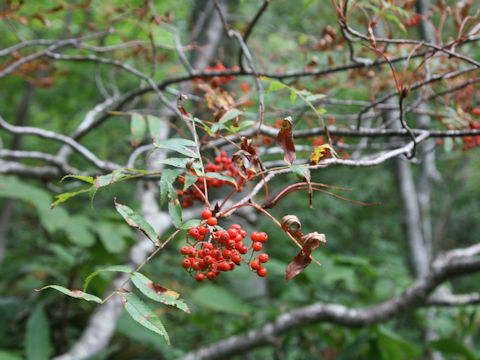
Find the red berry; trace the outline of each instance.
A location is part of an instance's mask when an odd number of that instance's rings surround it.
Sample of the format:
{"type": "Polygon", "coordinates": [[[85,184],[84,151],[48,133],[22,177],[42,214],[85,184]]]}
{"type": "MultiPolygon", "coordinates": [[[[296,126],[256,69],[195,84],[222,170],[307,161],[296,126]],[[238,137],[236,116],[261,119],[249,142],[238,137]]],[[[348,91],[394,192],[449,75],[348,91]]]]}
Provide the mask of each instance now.
{"type": "Polygon", "coordinates": [[[254,232],[251,234],[251,238],[253,242],[257,242],[261,241],[261,237],[262,238],[258,232],[254,232]]]}
{"type": "Polygon", "coordinates": [[[198,259],[194,259],[194,260],[191,265],[192,269],[194,269],[196,271],[200,270],[200,267],[198,259]]]}
{"type": "Polygon", "coordinates": [[[218,269],[222,271],[229,271],[230,269],[230,265],[226,262],[222,262],[218,264],[218,269]]]}
{"type": "Polygon", "coordinates": [[[253,250],[256,251],[260,251],[263,247],[262,243],[258,242],[254,242],[252,245],[253,250]]]}
{"type": "Polygon", "coordinates": [[[245,230],[241,229],[237,231],[239,232],[239,234],[243,237],[241,238],[245,238],[247,234],[247,232],[245,230]]]}
{"type": "Polygon", "coordinates": [[[265,277],[267,274],[267,269],[264,267],[259,267],[257,270],[257,272],[258,276],[263,277],[265,277]]]}
{"type": "Polygon", "coordinates": [[[200,273],[198,273],[195,277],[195,278],[198,282],[202,282],[205,278],[204,274],[200,273]]]}
{"type": "Polygon", "coordinates": [[[231,224],[231,229],[234,229],[238,231],[242,230],[242,227],[238,224],[233,224],[232,226],[231,224]]]}
{"type": "Polygon", "coordinates": [[[258,261],[257,259],[256,259],[252,261],[250,265],[250,266],[253,270],[257,270],[260,266],[261,268],[261,266],[258,261]]]}
{"type": "Polygon", "coordinates": [[[475,108],[472,110],[472,114],[475,115],[480,115],[480,108],[475,108]]]}
{"type": "Polygon", "coordinates": [[[212,281],[216,279],[216,275],[215,272],[210,271],[210,272],[207,273],[207,277],[209,281],[210,280],[212,281]]]}
{"type": "Polygon", "coordinates": [[[182,262],[182,267],[184,267],[186,269],[190,267],[191,265],[191,261],[188,259],[184,259],[182,262]]]}
{"type": "Polygon", "coordinates": [[[269,258],[268,254],[264,253],[260,253],[262,254],[259,254],[258,259],[260,263],[264,263],[268,262],[269,258]]]}
{"type": "Polygon", "coordinates": [[[268,240],[268,236],[265,232],[261,232],[259,233],[260,239],[259,241],[262,242],[266,242],[268,240]]]}
{"type": "Polygon", "coordinates": [[[225,158],[227,155],[228,154],[224,151],[220,151],[220,156],[221,158],[225,158]]]}
{"type": "Polygon", "coordinates": [[[236,239],[238,235],[238,231],[234,229],[232,229],[232,228],[228,230],[228,232],[230,239],[236,240],[234,239],[236,239]]]}
{"type": "Polygon", "coordinates": [[[197,248],[192,246],[192,247],[189,248],[188,255],[191,257],[195,257],[197,254],[197,248]]]}
{"type": "Polygon", "coordinates": [[[212,216],[212,212],[208,209],[204,209],[201,214],[203,219],[207,219],[211,217],[212,216]]]}
{"type": "Polygon", "coordinates": [[[183,246],[180,248],[180,252],[184,255],[188,254],[190,248],[187,246],[183,246]]]}
{"type": "Polygon", "coordinates": [[[237,254],[233,254],[235,255],[232,255],[232,261],[236,264],[238,265],[241,261],[241,256],[237,254]]]}
{"type": "Polygon", "coordinates": [[[200,226],[199,225],[198,230],[201,235],[206,235],[208,232],[208,228],[207,228],[204,226],[200,226]]]}
{"type": "Polygon", "coordinates": [[[197,228],[196,227],[189,229],[189,235],[196,239],[197,238],[198,238],[200,234],[197,228]]]}
{"type": "Polygon", "coordinates": [[[217,225],[217,221],[218,222],[216,217],[211,216],[211,218],[210,216],[207,220],[207,224],[211,226],[213,226],[217,225]]]}
{"type": "Polygon", "coordinates": [[[212,251],[211,256],[216,259],[218,260],[222,255],[222,252],[220,250],[216,249],[212,251]]]}

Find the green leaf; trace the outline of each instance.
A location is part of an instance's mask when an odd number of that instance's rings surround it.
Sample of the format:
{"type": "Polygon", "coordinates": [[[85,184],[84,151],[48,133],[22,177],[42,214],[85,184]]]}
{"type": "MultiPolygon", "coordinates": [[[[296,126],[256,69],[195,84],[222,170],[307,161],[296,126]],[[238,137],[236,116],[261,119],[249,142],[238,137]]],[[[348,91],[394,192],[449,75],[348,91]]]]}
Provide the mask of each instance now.
{"type": "Polygon", "coordinates": [[[141,300],[137,296],[132,293],[118,293],[123,298],[124,306],[128,314],[136,321],[143,326],[156,333],[164,337],[167,343],[170,345],[169,337],[159,317],[141,300]]]}
{"type": "Polygon", "coordinates": [[[214,134],[207,124],[206,124],[202,121],[199,119],[194,117],[189,119],[193,122],[196,122],[201,125],[208,134],[208,135],[213,137],[214,135],[214,134]]]}
{"type": "Polygon", "coordinates": [[[62,182],[68,178],[72,178],[80,180],[86,182],[90,184],[93,184],[94,182],[94,178],[90,176],[87,176],[75,175],[70,174],[65,176],[59,181],[62,182]]]}
{"type": "Polygon", "coordinates": [[[179,225],[179,229],[186,230],[190,229],[191,228],[200,224],[201,220],[197,219],[191,219],[182,223],[180,227],[179,225]]]}
{"type": "Polygon", "coordinates": [[[291,91],[290,94],[290,100],[292,105],[293,105],[298,95],[297,94],[295,91],[291,91]]]}
{"type": "Polygon", "coordinates": [[[226,123],[231,120],[237,118],[240,114],[241,116],[242,112],[236,109],[230,109],[212,126],[211,131],[215,133],[216,132],[221,129],[226,129],[226,123]]]}
{"type": "Polygon", "coordinates": [[[88,247],[92,246],[95,242],[95,238],[91,232],[89,231],[89,227],[91,227],[91,223],[86,217],[80,216],[70,216],[64,228],[65,231],[70,241],[77,245],[81,247],[88,247]]]}
{"type": "Polygon", "coordinates": [[[209,172],[205,174],[207,178],[213,178],[229,182],[229,183],[237,188],[237,184],[234,178],[230,177],[231,176],[222,175],[218,173],[213,172],[209,172]]]}
{"type": "Polygon", "coordinates": [[[96,224],[95,229],[100,238],[100,240],[105,248],[109,253],[121,253],[125,248],[126,243],[121,232],[117,230],[118,224],[103,221],[96,224]]]}
{"type": "Polygon", "coordinates": [[[138,114],[133,114],[131,117],[131,142],[132,146],[137,147],[142,141],[146,131],[146,123],[144,115],[138,114]]]}
{"type": "Polygon", "coordinates": [[[14,351],[0,350],[0,359],[5,360],[24,360],[24,358],[21,354],[20,351],[14,351]]]}
{"type": "Polygon", "coordinates": [[[193,294],[193,299],[201,305],[214,310],[228,313],[244,315],[252,311],[252,309],[243,301],[229,291],[225,290],[223,287],[212,285],[199,286],[193,294]]]}
{"type": "Polygon", "coordinates": [[[43,225],[47,230],[48,232],[52,234],[56,231],[65,227],[69,219],[69,215],[67,211],[62,208],[58,208],[50,209],[49,207],[43,208],[37,208],[39,216],[43,225]]]}
{"type": "Polygon", "coordinates": [[[84,291],[85,292],[86,291],[89,284],[94,277],[103,272],[120,272],[129,273],[132,271],[130,267],[122,265],[114,265],[116,266],[111,266],[104,268],[98,270],[88,275],[84,282],[83,292],[84,291]]]}
{"type": "Polygon", "coordinates": [[[182,154],[187,156],[191,158],[198,158],[199,156],[196,150],[189,147],[194,147],[196,146],[194,142],[190,140],[181,138],[171,138],[173,139],[168,139],[160,141],[154,141],[154,146],[161,149],[166,149],[174,151],[182,154]]]}
{"type": "Polygon", "coordinates": [[[182,208],[175,190],[172,186],[169,186],[168,197],[168,208],[170,217],[172,222],[174,226],[178,228],[181,226],[182,222],[182,208]]]}
{"type": "Polygon", "coordinates": [[[362,347],[365,343],[367,339],[367,334],[366,332],[362,332],[362,334],[355,339],[352,343],[344,345],[341,350],[335,358],[335,360],[348,360],[355,359],[359,354],[362,347]]]}
{"type": "Polygon", "coordinates": [[[184,191],[194,184],[198,179],[199,178],[195,175],[189,172],[185,173],[185,179],[183,189],[184,191]]]}
{"type": "Polygon", "coordinates": [[[26,356],[27,360],[48,360],[53,353],[53,347],[51,343],[49,323],[45,312],[43,306],[37,305],[30,315],[26,325],[25,348],[26,356]]]}
{"type": "Polygon", "coordinates": [[[120,180],[120,179],[127,178],[131,177],[132,176],[123,172],[127,169],[118,169],[109,174],[95,177],[94,185],[97,189],[106,186],[110,185],[120,180]]]}
{"type": "Polygon", "coordinates": [[[322,94],[312,94],[307,96],[306,96],[305,100],[309,102],[311,102],[322,99],[326,97],[326,95],[322,94]]]}
{"type": "Polygon", "coordinates": [[[147,115],[147,121],[150,134],[152,138],[153,139],[157,139],[161,137],[162,136],[162,132],[164,132],[164,128],[161,126],[161,122],[166,121],[158,117],[151,115],[147,115]]]}
{"type": "Polygon", "coordinates": [[[76,192],[68,192],[60,194],[55,196],[56,200],[51,204],[51,209],[52,209],[57,205],[65,201],[82,193],[84,193],[90,191],[90,188],[86,188],[76,192]]]}
{"type": "Polygon", "coordinates": [[[180,168],[185,169],[188,161],[190,159],[184,158],[166,158],[168,159],[163,159],[158,161],[158,163],[180,168]]]}
{"type": "Polygon", "coordinates": [[[414,345],[406,340],[396,333],[384,326],[381,325],[377,327],[378,346],[379,344],[380,351],[385,359],[400,360],[404,359],[406,354],[406,358],[417,358],[421,356],[421,351],[414,345]]]}
{"type": "Polygon", "coordinates": [[[114,199],[115,206],[117,211],[121,214],[125,221],[131,226],[138,229],[148,237],[154,244],[158,244],[159,239],[158,235],[152,226],[141,216],[136,214],[133,210],[126,206],[119,203],[114,199]]]}
{"type": "Polygon", "coordinates": [[[466,359],[470,360],[474,360],[478,359],[474,353],[474,352],[458,341],[452,338],[444,338],[437,340],[430,342],[430,346],[434,349],[444,354],[449,355],[462,355],[466,359]]]}
{"type": "Polygon", "coordinates": [[[310,171],[306,165],[290,165],[290,168],[295,175],[301,180],[302,180],[305,178],[310,179],[310,171]]]}
{"type": "Polygon", "coordinates": [[[49,285],[35,291],[43,291],[44,289],[51,288],[61,292],[69,296],[79,299],[83,299],[89,301],[93,301],[99,303],[103,302],[102,301],[99,297],[84,292],[79,290],[70,290],[64,287],[56,285],[49,285]]]}
{"type": "Polygon", "coordinates": [[[155,301],[163,303],[167,305],[174,306],[186,312],[186,313],[190,313],[189,307],[185,304],[183,300],[179,299],[180,294],[174,291],[156,284],[144,275],[140,273],[136,272],[132,274],[132,281],[137,288],[146,296],[155,301]]]}
{"type": "Polygon", "coordinates": [[[180,174],[181,172],[177,170],[167,169],[166,169],[162,171],[162,175],[160,181],[160,207],[164,202],[167,196],[168,190],[169,192],[169,187],[173,187],[173,183],[180,174]]]}
{"type": "Polygon", "coordinates": [[[271,82],[271,83],[267,91],[267,93],[268,93],[280,90],[285,88],[286,86],[286,85],[278,81],[265,77],[263,77],[263,79],[271,82]]]}

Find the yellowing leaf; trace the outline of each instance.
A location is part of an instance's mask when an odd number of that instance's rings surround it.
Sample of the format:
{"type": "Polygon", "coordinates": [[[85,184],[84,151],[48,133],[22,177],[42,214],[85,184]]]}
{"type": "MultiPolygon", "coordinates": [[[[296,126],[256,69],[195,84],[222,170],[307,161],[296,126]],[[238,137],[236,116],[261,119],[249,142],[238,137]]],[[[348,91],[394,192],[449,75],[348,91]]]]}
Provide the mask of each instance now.
{"type": "Polygon", "coordinates": [[[326,159],[335,157],[339,157],[338,156],[334,149],[328,144],[323,144],[316,148],[310,157],[310,165],[317,165],[321,159],[326,159]]]}

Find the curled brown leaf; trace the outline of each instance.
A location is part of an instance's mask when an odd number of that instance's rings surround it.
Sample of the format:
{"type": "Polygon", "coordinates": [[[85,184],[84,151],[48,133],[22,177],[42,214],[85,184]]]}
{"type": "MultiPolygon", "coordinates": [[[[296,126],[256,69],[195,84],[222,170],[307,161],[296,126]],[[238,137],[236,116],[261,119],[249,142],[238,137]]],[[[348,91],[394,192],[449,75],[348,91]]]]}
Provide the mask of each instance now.
{"type": "Polygon", "coordinates": [[[296,157],[294,141],[293,140],[293,127],[292,118],[289,116],[282,121],[282,125],[277,136],[277,141],[278,145],[284,152],[284,160],[291,166],[296,157]]]}

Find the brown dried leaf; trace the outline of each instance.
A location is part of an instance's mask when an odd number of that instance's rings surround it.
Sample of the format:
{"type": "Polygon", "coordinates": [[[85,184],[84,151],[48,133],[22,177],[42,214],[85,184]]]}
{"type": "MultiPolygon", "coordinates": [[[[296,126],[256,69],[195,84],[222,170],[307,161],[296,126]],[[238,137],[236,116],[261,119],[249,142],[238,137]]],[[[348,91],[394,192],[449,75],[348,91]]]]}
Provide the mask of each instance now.
{"type": "Polygon", "coordinates": [[[290,116],[284,119],[280,130],[277,137],[277,141],[278,145],[284,152],[284,160],[291,166],[296,157],[295,148],[293,140],[293,129],[292,120],[290,116]]]}
{"type": "Polygon", "coordinates": [[[186,95],[182,94],[180,94],[177,99],[177,106],[178,110],[182,113],[183,116],[187,118],[191,118],[191,115],[187,112],[183,106],[183,102],[189,98],[186,95]]]}
{"type": "Polygon", "coordinates": [[[303,247],[303,251],[305,251],[308,255],[321,244],[323,245],[326,244],[326,236],[317,232],[313,232],[302,236],[301,240],[303,247]]]}
{"type": "Polygon", "coordinates": [[[287,215],[282,217],[282,221],[281,225],[282,229],[286,232],[289,232],[296,240],[301,241],[302,235],[300,231],[301,227],[301,224],[297,216],[293,215],[287,215]]]}
{"type": "Polygon", "coordinates": [[[289,264],[286,269],[286,281],[288,281],[300,273],[311,263],[311,259],[309,255],[307,254],[302,250],[297,254],[289,264]]]}

